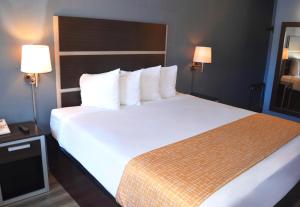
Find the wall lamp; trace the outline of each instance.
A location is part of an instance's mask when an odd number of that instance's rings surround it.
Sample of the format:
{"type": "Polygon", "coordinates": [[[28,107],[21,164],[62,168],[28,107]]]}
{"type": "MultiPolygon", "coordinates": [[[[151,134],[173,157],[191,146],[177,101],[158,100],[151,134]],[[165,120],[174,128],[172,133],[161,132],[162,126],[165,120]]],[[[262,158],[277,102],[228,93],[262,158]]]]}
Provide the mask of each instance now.
{"type": "Polygon", "coordinates": [[[210,47],[201,47],[197,46],[195,49],[193,61],[192,70],[199,69],[203,72],[204,64],[207,63],[212,63],[212,48],[210,47]]]}
{"type": "Polygon", "coordinates": [[[212,48],[210,47],[205,47],[197,46],[195,49],[192,66],[191,65],[192,77],[191,90],[191,94],[193,94],[194,84],[194,80],[195,76],[194,74],[196,70],[200,70],[200,72],[203,72],[204,64],[208,63],[212,63],[212,48]]]}
{"type": "Polygon", "coordinates": [[[38,81],[40,72],[41,73],[47,73],[52,71],[52,70],[49,47],[45,45],[23,45],[22,48],[21,68],[21,72],[25,73],[24,79],[30,83],[32,92],[32,97],[33,107],[34,119],[35,123],[37,122],[36,105],[35,90],[38,86],[38,81]]]}

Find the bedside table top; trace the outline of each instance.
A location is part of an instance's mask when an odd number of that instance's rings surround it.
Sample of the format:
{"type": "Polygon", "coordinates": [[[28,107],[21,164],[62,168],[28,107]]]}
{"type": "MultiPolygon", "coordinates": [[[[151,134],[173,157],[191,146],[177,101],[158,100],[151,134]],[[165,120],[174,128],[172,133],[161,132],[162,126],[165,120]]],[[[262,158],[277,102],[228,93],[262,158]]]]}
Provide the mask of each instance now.
{"type": "Polygon", "coordinates": [[[26,122],[22,123],[18,123],[8,124],[8,126],[11,132],[10,134],[0,135],[0,144],[8,142],[15,141],[28,138],[33,137],[44,135],[34,122],[26,122]],[[29,133],[25,133],[19,129],[19,126],[24,126],[29,128],[29,133]]]}

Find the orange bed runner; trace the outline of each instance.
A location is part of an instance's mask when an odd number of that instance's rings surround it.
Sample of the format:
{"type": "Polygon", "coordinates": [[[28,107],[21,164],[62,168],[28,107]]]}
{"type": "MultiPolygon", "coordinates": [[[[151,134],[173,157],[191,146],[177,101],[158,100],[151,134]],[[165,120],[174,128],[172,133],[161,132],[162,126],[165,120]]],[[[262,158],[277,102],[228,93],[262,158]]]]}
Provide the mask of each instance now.
{"type": "Polygon", "coordinates": [[[130,161],[126,167],[120,183],[116,198],[120,205],[124,207],[160,207],[164,206],[181,207],[197,207],[211,195],[223,186],[260,161],[264,159],[294,138],[300,134],[300,124],[267,115],[259,114],[253,115],[201,134],[173,144],[148,152],[137,157],[130,161]]]}

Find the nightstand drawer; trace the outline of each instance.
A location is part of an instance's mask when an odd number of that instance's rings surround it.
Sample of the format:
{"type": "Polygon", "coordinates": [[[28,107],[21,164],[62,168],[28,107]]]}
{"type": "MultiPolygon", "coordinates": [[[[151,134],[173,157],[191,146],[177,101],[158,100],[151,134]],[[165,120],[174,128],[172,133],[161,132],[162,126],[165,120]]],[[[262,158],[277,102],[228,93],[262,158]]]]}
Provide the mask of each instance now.
{"type": "Polygon", "coordinates": [[[0,147],[0,164],[2,164],[10,162],[24,159],[41,155],[41,147],[40,142],[39,140],[35,140],[37,141],[26,142],[18,144],[11,145],[3,147],[0,147]]]}

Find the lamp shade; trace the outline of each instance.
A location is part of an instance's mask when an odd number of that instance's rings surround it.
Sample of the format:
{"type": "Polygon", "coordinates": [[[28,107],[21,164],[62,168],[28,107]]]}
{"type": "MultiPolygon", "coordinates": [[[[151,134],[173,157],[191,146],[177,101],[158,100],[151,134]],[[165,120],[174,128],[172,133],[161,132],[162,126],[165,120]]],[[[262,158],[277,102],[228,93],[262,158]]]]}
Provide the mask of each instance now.
{"type": "Polygon", "coordinates": [[[289,57],[289,52],[288,48],[283,48],[282,60],[287,60],[289,57]]]}
{"type": "Polygon", "coordinates": [[[52,70],[51,62],[50,57],[49,47],[45,45],[23,45],[22,48],[21,70],[21,72],[28,73],[44,73],[51,72],[52,70]]]}
{"type": "Polygon", "coordinates": [[[195,51],[193,61],[197,63],[211,63],[212,61],[212,48],[210,47],[201,47],[197,46],[195,49],[195,51]]]}

